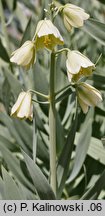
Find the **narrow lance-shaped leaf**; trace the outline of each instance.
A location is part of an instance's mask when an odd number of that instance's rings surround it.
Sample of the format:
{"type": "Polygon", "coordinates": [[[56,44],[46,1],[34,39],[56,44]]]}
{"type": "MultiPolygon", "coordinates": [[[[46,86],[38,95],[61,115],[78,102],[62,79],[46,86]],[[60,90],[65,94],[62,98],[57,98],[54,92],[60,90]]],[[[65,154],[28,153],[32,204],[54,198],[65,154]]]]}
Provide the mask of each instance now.
{"type": "Polygon", "coordinates": [[[15,182],[9,174],[5,169],[6,168],[2,167],[2,171],[4,183],[4,197],[5,195],[4,199],[9,200],[19,200],[23,199],[22,193],[21,192],[15,182]]]}
{"type": "Polygon", "coordinates": [[[0,40],[0,57],[5,61],[9,63],[10,63],[9,55],[8,54],[5,48],[2,43],[1,38],[0,40]]]}
{"type": "Polygon", "coordinates": [[[97,199],[99,194],[100,194],[101,190],[105,187],[105,169],[99,178],[96,182],[94,186],[89,189],[81,198],[82,200],[97,199]]]}
{"type": "Polygon", "coordinates": [[[31,18],[30,18],[27,24],[26,28],[24,32],[24,34],[22,38],[20,46],[27,40],[30,40],[31,36],[31,18]]]}
{"type": "Polygon", "coordinates": [[[22,86],[18,80],[17,80],[15,76],[6,69],[5,71],[4,69],[4,76],[6,77],[11,88],[12,93],[13,91],[14,96],[16,96],[17,97],[20,92],[21,90],[22,92],[22,86]]]}
{"type": "Polygon", "coordinates": [[[92,130],[92,122],[90,116],[91,118],[91,109],[90,112],[89,112],[87,117],[86,117],[85,121],[82,126],[82,130],[81,130],[79,139],[77,145],[76,149],[76,153],[74,161],[74,165],[71,173],[69,179],[68,177],[67,183],[69,183],[74,180],[74,179],[78,174],[84,162],[88,149],[90,142],[92,130]]]}
{"type": "Polygon", "coordinates": [[[57,171],[58,189],[58,193],[57,195],[58,199],[59,199],[62,193],[64,187],[68,172],[71,156],[73,148],[74,141],[77,125],[77,118],[78,114],[76,112],[76,116],[71,128],[69,133],[65,144],[60,156],[58,163],[57,171]]]}
{"type": "Polygon", "coordinates": [[[83,31],[85,31],[87,33],[93,38],[99,42],[103,45],[105,46],[105,24],[98,21],[94,19],[90,19],[86,21],[84,26],[82,27],[83,31]]]}
{"type": "Polygon", "coordinates": [[[35,118],[34,116],[33,123],[33,158],[34,162],[36,162],[36,158],[37,146],[37,129],[35,119],[35,118]]]}
{"type": "Polygon", "coordinates": [[[12,151],[10,151],[4,146],[2,142],[0,142],[0,151],[1,151],[5,162],[8,166],[8,167],[14,175],[23,185],[29,188],[30,188],[31,191],[34,191],[34,188],[31,182],[29,182],[29,180],[25,177],[20,168],[20,163],[18,159],[10,152],[12,151]]]}
{"type": "Polygon", "coordinates": [[[26,164],[32,179],[35,186],[35,188],[40,198],[40,199],[45,200],[54,200],[55,198],[55,196],[47,180],[39,168],[34,162],[26,153],[22,151],[23,155],[25,159],[26,164]]]}

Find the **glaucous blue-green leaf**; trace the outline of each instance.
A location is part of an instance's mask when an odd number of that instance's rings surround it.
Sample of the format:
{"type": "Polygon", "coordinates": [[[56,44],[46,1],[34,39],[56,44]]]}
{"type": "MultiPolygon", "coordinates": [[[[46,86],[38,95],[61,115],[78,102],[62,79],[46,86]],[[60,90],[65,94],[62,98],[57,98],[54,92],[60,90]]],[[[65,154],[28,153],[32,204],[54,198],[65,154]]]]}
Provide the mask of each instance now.
{"type": "Polygon", "coordinates": [[[22,151],[23,155],[25,159],[26,164],[32,179],[36,190],[40,198],[40,199],[45,200],[54,200],[55,198],[55,196],[47,180],[39,168],[34,162],[26,153],[22,151]]]}
{"type": "Polygon", "coordinates": [[[92,187],[88,190],[87,191],[81,198],[81,199],[86,200],[97,199],[101,191],[105,186],[105,169],[102,174],[101,174],[99,178],[95,183],[93,186],[94,187],[92,187]]]}
{"type": "Polygon", "coordinates": [[[24,197],[22,193],[22,191],[20,191],[17,185],[13,179],[9,174],[3,166],[2,168],[2,172],[4,184],[4,199],[9,200],[19,200],[24,199],[24,197]]]}
{"type": "Polygon", "coordinates": [[[91,109],[89,113],[88,114],[88,115],[85,120],[82,126],[82,130],[80,132],[80,136],[77,142],[76,150],[75,154],[74,163],[71,173],[67,181],[67,183],[69,183],[74,180],[74,179],[78,174],[84,162],[88,149],[90,142],[92,130],[92,120],[90,115],[91,109]]]}
{"type": "Polygon", "coordinates": [[[73,122],[68,135],[66,141],[66,142],[63,148],[60,156],[58,161],[57,172],[58,189],[58,191],[57,195],[58,199],[59,199],[62,193],[64,187],[68,172],[71,156],[73,149],[74,140],[77,127],[77,113],[76,116],[73,122]]]}
{"type": "Polygon", "coordinates": [[[83,31],[84,31],[90,35],[92,37],[100,43],[105,46],[105,24],[100,22],[100,21],[94,19],[90,19],[86,21],[84,26],[82,27],[83,31]]]}

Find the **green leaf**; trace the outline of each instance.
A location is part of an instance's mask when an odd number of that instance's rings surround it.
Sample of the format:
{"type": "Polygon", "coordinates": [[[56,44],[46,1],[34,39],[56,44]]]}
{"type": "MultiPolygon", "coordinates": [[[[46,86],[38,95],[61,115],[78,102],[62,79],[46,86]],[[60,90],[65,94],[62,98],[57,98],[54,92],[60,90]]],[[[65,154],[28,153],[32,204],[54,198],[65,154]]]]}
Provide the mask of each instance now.
{"type": "MultiPolygon", "coordinates": [[[[19,141],[19,145],[20,143],[21,145],[26,152],[28,148],[29,151],[29,155],[28,153],[29,156],[31,151],[32,153],[33,149],[33,141],[34,143],[35,146],[35,139],[33,140],[33,130],[34,130],[28,123],[23,120],[21,121],[17,119],[13,119],[13,122],[14,128],[16,131],[16,133],[12,135],[16,138],[17,142],[18,140],[18,136],[21,141],[19,141]],[[17,136],[16,134],[17,132],[17,136]],[[27,149],[25,148],[27,147],[27,149]],[[24,145],[26,146],[23,146],[24,145]]],[[[41,139],[40,141],[38,137],[37,149],[36,150],[36,154],[39,158],[40,159],[44,161],[48,161],[48,153],[46,147],[42,141],[41,139]]],[[[35,136],[34,139],[36,136],[36,132],[34,135],[35,136]]],[[[34,151],[33,154],[35,153],[34,151]]]]}
{"type": "Polygon", "coordinates": [[[61,93],[61,94],[56,97],[56,102],[62,101],[62,100],[71,94],[72,94],[72,90],[69,88],[65,90],[61,93]]]}
{"type": "Polygon", "coordinates": [[[75,153],[74,165],[71,173],[70,176],[67,181],[68,184],[75,179],[75,178],[78,174],[80,170],[81,169],[85,159],[88,149],[90,142],[92,130],[92,121],[90,117],[90,113],[89,111],[88,115],[85,120],[82,126],[82,130],[80,132],[80,136],[78,140],[77,139],[76,155],[75,153]]]}
{"type": "Polygon", "coordinates": [[[7,139],[6,135],[5,137],[1,135],[0,136],[0,141],[2,141],[5,147],[12,151],[13,150],[15,149],[16,151],[16,147],[14,141],[15,140],[11,140],[11,141],[7,139]]]}
{"type": "Polygon", "coordinates": [[[23,1],[20,0],[16,0],[19,1],[21,4],[21,2],[27,7],[34,12],[35,12],[35,8],[31,2],[26,0],[21,0],[23,1]]]}
{"type": "Polygon", "coordinates": [[[42,133],[40,138],[39,134],[38,132],[37,143],[37,150],[36,154],[37,152],[37,157],[48,165],[49,163],[49,155],[48,150],[45,145],[43,138],[43,134],[42,133]]]}
{"type": "Polygon", "coordinates": [[[0,200],[3,199],[4,199],[4,183],[2,178],[1,177],[0,175],[0,200]]]}
{"type": "Polygon", "coordinates": [[[6,114],[2,113],[0,113],[0,121],[4,123],[5,127],[6,125],[9,130],[11,134],[18,144],[19,145],[27,152],[28,152],[29,155],[30,153],[26,145],[22,140],[14,126],[14,125],[11,118],[6,114]]]}
{"type": "Polygon", "coordinates": [[[2,88],[2,94],[3,102],[8,113],[10,103],[11,91],[10,84],[8,82],[7,77],[4,81],[2,88]]]}
{"type": "MultiPolygon", "coordinates": [[[[101,141],[98,139],[94,137],[91,137],[89,148],[87,154],[95,160],[96,160],[102,164],[105,165],[105,149],[101,141]]],[[[79,137],[80,137],[80,133],[76,133],[75,145],[76,144],[77,145],[79,137]]]]}
{"type": "Polygon", "coordinates": [[[23,196],[21,192],[15,182],[3,166],[2,168],[2,172],[4,183],[4,199],[7,200],[22,200],[23,198],[23,196]]]}
{"type": "Polygon", "coordinates": [[[55,198],[55,196],[47,180],[39,168],[34,162],[26,153],[22,151],[23,155],[25,159],[26,164],[32,179],[38,194],[40,198],[40,199],[45,200],[54,200],[55,198]]]}
{"type": "Polygon", "coordinates": [[[11,92],[12,91],[14,95],[18,96],[18,94],[22,91],[22,87],[20,83],[12,73],[11,73],[6,69],[7,70],[3,70],[5,71],[3,72],[8,81],[9,84],[11,88],[11,92]]]}
{"type": "Polygon", "coordinates": [[[69,85],[69,81],[68,81],[67,77],[63,71],[63,70],[64,69],[65,69],[64,65],[65,67],[66,58],[64,54],[63,52],[63,54],[58,56],[56,60],[56,66],[55,81],[55,92],[59,91],[62,87],[67,87],[65,86],[69,85]],[[64,68],[63,68],[62,70],[62,64],[64,68]]]}
{"type": "Polygon", "coordinates": [[[24,34],[22,38],[20,46],[27,40],[30,40],[31,36],[31,16],[27,24],[26,28],[24,32],[24,34]]]}
{"type": "Polygon", "coordinates": [[[1,38],[0,40],[0,57],[5,61],[9,63],[10,63],[9,55],[8,54],[5,48],[2,43],[1,38]]]}
{"type": "Polygon", "coordinates": [[[56,126],[57,124],[56,133],[56,137],[57,135],[56,140],[57,144],[56,149],[57,147],[57,154],[59,155],[61,152],[63,148],[65,141],[64,133],[64,129],[61,123],[61,121],[60,116],[58,112],[56,112],[56,126]]]}
{"type": "Polygon", "coordinates": [[[35,118],[34,116],[33,123],[33,158],[34,162],[36,162],[36,158],[37,146],[37,142],[38,144],[37,139],[37,129],[35,119],[35,118]]]}
{"type": "Polygon", "coordinates": [[[27,146],[29,150],[32,150],[32,142],[33,136],[32,131],[32,127],[28,125],[28,123],[23,120],[21,121],[17,119],[13,119],[13,123],[17,132],[17,133],[20,137],[25,145],[27,146]]]}
{"type": "MultiPolygon", "coordinates": [[[[33,73],[35,85],[35,90],[39,91],[40,92],[44,92],[42,93],[47,95],[48,93],[48,85],[47,72],[45,72],[49,69],[46,70],[42,65],[37,62],[36,62],[34,66],[34,75],[33,73]]],[[[41,96],[41,101],[43,99],[41,96]]],[[[40,99],[40,96],[37,97],[40,99]]]]}
{"type": "Polygon", "coordinates": [[[105,0],[98,0],[99,2],[105,4],[105,0]]]}
{"type": "Polygon", "coordinates": [[[57,172],[58,188],[57,198],[59,199],[61,195],[64,188],[65,183],[67,176],[70,162],[71,156],[73,149],[74,140],[77,126],[77,117],[78,115],[76,114],[75,120],[74,120],[71,128],[67,138],[66,141],[66,142],[61,153],[58,163],[57,172]]]}
{"type": "Polygon", "coordinates": [[[3,156],[4,159],[8,167],[11,171],[23,185],[28,187],[28,189],[29,187],[31,191],[34,191],[34,186],[33,188],[32,182],[31,184],[25,176],[24,176],[20,167],[20,163],[18,159],[11,153],[12,152],[8,150],[0,140],[0,151],[2,152],[3,156]]]}
{"type": "Polygon", "coordinates": [[[97,199],[101,191],[105,186],[105,169],[99,178],[94,185],[94,186],[89,189],[81,198],[83,200],[88,200],[91,199],[89,200],[96,199],[97,199]]]}
{"type": "Polygon", "coordinates": [[[105,46],[105,24],[98,21],[94,19],[91,19],[87,20],[82,28],[84,32],[85,31],[87,33],[96,40],[100,43],[105,46]]]}

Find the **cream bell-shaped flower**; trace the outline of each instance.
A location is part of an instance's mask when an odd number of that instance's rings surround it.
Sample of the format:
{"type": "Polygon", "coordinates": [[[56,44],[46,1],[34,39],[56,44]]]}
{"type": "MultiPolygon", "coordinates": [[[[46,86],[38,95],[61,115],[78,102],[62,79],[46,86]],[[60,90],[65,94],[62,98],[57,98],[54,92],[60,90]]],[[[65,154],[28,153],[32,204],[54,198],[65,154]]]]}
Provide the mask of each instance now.
{"type": "Polygon", "coordinates": [[[32,66],[30,65],[33,65],[36,59],[35,49],[35,45],[33,41],[26,41],[20,48],[13,52],[11,56],[12,56],[10,59],[10,61],[15,63],[21,66],[27,70],[32,66]]]}
{"type": "Polygon", "coordinates": [[[32,121],[33,117],[33,107],[32,103],[31,94],[29,91],[25,92],[24,91],[20,93],[16,102],[12,108],[11,111],[11,116],[16,117],[20,119],[28,119],[32,121]]]}
{"type": "Polygon", "coordinates": [[[89,17],[89,14],[85,13],[84,9],[81,8],[72,4],[66,4],[65,6],[61,7],[61,11],[63,14],[63,18],[64,24],[68,31],[70,32],[72,29],[72,27],[79,28],[83,26],[84,22],[85,19],[86,21],[89,17]]]}
{"type": "Polygon", "coordinates": [[[91,106],[95,106],[100,102],[102,101],[102,97],[100,92],[95,88],[88,84],[83,82],[79,82],[81,83],[77,83],[77,90],[76,88],[77,94],[77,98],[79,103],[81,107],[83,112],[86,113],[88,112],[89,105],[91,108],[91,106]]]}
{"type": "Polygon", "coordinates": [[[47,19],[43,20],[42,20],[38,22],[35,35],[35,40],[36,48],[37,50],[45,47],[46,48],[50,50],[54,50],[52,49],[57,45],[63,45],[64,43],[64,41],[58,29],[53,24],[50,20],[45,20],[47,19]]]}
{"type": "Polygon", "coordinates": [[[81,78],[85,76],[87,76],[91,75],[93,70],[95,69],[95,65],[85,56],[81,53],[78,51],[74,50],[72,51],[68,51],[66,63],[68,78],[70,82],[74,82],[74,83],[78,81],[81,78]]]}

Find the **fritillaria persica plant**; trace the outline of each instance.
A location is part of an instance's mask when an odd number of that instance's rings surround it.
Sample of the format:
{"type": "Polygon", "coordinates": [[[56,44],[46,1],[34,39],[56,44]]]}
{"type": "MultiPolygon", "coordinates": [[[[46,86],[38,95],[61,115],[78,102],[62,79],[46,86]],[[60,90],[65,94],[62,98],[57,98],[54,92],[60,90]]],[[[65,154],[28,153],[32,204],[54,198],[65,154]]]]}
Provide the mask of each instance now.
{"type": "MultiPolygon", "coordinates": [[[[35,103],[33,99],[33,94],[37,94],[45,98],[47,103],[49,104],[49,139],[50,145],[49,143],[50,161],[50,183],[53,190],[56,195],[56,190],[57,186],[56,177],[56,100],[57,92],[55,92],[55,65],[56,63],[55,58],[65,52],[66,56],[66,60],[65,64],[67,71],[67,75],[70,85],[68,88],[74,89],[76,95],[76,99],[79,105],[84,113],[87,113],[90,106],[96,106],[102,99],[100,92],[96,89],[82,80],[82,79],[86,78],[92,74],[95,69],[95,65],[85,56],[77,50],[71,50],[67,48],[63,48],[65,42],[62,36],[57,28],[54,23],[57,15],[60,14],[65,27],[68,31],[69,35],[73,28],[79,28],[83,26],[85,21],[89,18],[89,15],[81,8],[71,4],[62,5],[55,1],[49,5],[49,11],[44,10],[50,14],[50,18],[45,17],[45,19],[38,22],[32,41],[26,41],[22,46],[12,53],[10,61],[24,68],[24,70],[28,70],[35,64],[38,53],[38,50],[45,49],[49,50],[49,55],[51,56],[50,69],[49,91],[49,95],[44,95],[43,93],[32,90],[29,89],[27,92],[21,91],[18,98],[11,110],[11,116],[23,119],[29,118],[32,122],[33,116],[33,103],[35,103]],[[62,46],[60,50],[58,45],[62,46]]],[[[62,88],[64,90],[63,85],[62,88]]]]}

